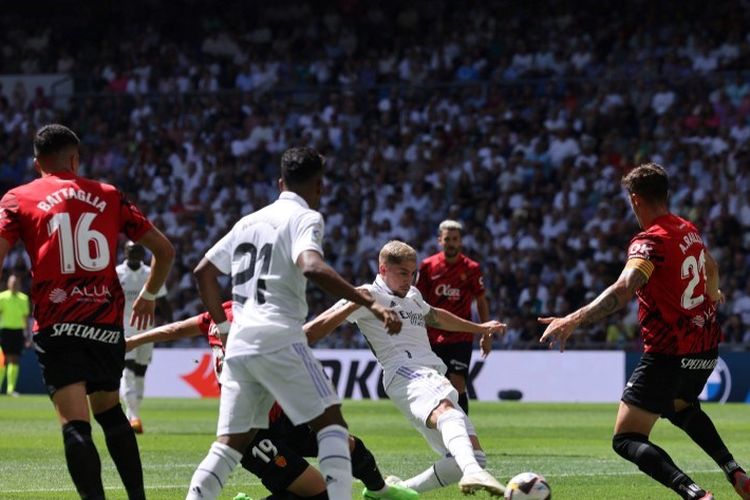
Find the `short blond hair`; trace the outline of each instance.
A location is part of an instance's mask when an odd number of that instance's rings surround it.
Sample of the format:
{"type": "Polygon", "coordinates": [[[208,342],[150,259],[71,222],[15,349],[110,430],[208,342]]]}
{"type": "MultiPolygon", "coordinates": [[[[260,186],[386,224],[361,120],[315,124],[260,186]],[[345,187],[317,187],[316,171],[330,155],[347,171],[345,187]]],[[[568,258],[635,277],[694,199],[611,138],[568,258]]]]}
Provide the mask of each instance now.
{"type": "Polygon", "coordinates": [[[391,240],[382,247],[379,256],[379,264],[400,264],[408,260],[412,260],[416,262],[417,256],[416,250],[409,245],[399,240],[391,240]]]}
{"type": "Polygon", "coordinates": [[[463,233],[463,225],[459,221],[447,219],[440,223],[439,228],[439,234],[446,230],[456,230],[463,233]]]}

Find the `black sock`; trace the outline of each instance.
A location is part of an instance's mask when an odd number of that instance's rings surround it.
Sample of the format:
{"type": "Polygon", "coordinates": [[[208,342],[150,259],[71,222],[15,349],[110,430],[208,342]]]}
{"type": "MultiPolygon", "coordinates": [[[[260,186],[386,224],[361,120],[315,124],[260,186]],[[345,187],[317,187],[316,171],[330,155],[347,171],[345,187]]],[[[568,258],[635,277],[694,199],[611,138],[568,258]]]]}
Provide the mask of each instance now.
{"type": "Polygon", "coordinates": [[[469,413],[469,400],[467,392],[464,392],[459,394],[458,401],[459,405],[467,416],[469,413]]]}
{"type": "Polygon", "coordinates": [[[699,406],[693,405],[668,417],[673,424],[681,429],[705,452],[721,467],[731,482],[734,480],[733,475],[737,470],[742,470],[728,450],[709,416],[699,406]]]}
{"type": "Polygon", "coordinates": [[[699,487],[683,472],[676,466],[669,455],[662,449],[648,440],[647,436],[637,433],[622,433],[613,436],[613,449],[621,456],[637,465],[640,470],[667,487],[678,493],[685,499],[701,498],[706,492],[699,487]]]}
{"type": "Polygon", "coordinates": [[[362,481],[369,490],[374,491],[380,490],[386,486],[382,475],[372,454],[358,437],[352,436],[354,440],[354,447],[351,452],[352,470],[353,477],[362,481]]]}
{"type": "Polygon", "coordinates": [[[73,420],[63,425],[62,429],[67,467],[78,492],[82,499],[93,500],[104,499],[104,491],[101,476],[101,464],[99,456],[91,436],[91,426],[87,421],[73,420]]]}
{"type": "Polygon", "coordinates": [[[145,499],[145,495],[141,462],[135,434],[119,403],[112,408],[96,415],[95,418],[104,431],[106,443],[110,454],[114,462],[130,500],[136,500],[145,499]]]}

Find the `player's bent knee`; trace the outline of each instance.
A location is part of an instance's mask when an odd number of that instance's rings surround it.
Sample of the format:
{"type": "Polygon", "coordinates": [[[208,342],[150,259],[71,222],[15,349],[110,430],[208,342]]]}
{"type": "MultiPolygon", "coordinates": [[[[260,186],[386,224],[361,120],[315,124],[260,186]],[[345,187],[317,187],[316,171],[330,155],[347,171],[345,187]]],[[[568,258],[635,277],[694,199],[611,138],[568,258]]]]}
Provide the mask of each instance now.
{"type": "Polygon", "coordinates": [[[101,427],[106,435],[129,431],[132,431],[130,424],[120,404],[116,404],[116,405],[102,412],[94,414],[94,417],[101,427]]]}
{"type": "Polygon", "coordinates": [[[699,405],[693,405],[682,408],[683,409],[664,415],[672,424],[680,428],[684,428],[688,426],[693,417],[702,411],[699,405]]]}
{"type": "Polygon", "coordinates": [[[615,452],[622,457],[631,460],[636,457],[632,457],[633,448],[630,444],[639,443],[645,443],[649,440],[647,436],[639,433],[618,433],[613,436],[612,441],[612,447],[615,452]]]}
{"type": "Polygon", "coordinates": [[[300,497],[309,498],[317,498],[322,493],[326,493],[326,484],[322,476],[317,469],[309,465],[287,488],[288,491],[300,497]]]}

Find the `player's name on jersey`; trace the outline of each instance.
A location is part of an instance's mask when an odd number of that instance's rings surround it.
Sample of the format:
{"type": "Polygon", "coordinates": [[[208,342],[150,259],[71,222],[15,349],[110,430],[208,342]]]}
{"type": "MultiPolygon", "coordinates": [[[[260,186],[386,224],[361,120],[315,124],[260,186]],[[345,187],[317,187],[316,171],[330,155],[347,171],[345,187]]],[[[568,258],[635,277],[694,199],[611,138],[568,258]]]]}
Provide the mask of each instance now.
{"type": "Polygon", "coordinates": [[[66,200],[75,199],[91,205],[102,213],[105,211],[107,205],[105,201],[100,199],[99,197],[81,189],[77,189],[70,187],[65,187],[67,188],[60,189],[46,196],[45,200],[41,201],[37,204],[37,207],[46,212],[50,210],[54,206],[66,200]]]}
{"type": "Polygon", "coordinates": [[[87,325],[75,323],[58,323],[52,325],[52,332],[51,337],[68,336],[83,338],[105,343],[116,344],[120,341],[121,331],[117,330],[113,330],[87,325]]]}
{"type": "Polygon", "coordinates": [[[690,247],[694,244],[699,244],[703,245],[703,241],[700,235],[694,232],[690,232],[683,236],[683,240],[684,244],[682,243],[678,246],[684,255],[690,247]]]}

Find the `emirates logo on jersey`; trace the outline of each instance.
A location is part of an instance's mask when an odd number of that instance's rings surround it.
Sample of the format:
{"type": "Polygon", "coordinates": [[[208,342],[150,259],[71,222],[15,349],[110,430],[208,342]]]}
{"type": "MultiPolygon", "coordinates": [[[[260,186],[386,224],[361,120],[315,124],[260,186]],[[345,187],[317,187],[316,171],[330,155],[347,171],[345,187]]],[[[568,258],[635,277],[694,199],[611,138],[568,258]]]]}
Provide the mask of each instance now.
{"type": "Polygon", "coordinates": [[[56,288],[51,291],[49,295],[49,299],[52,303],[59,304],[65,301],[69,297],[65,290],[58,288],[56,288]]]}

